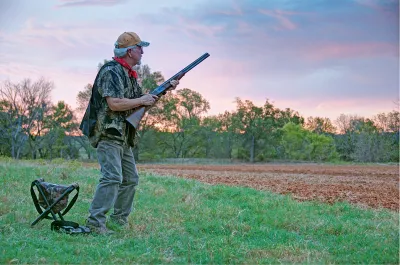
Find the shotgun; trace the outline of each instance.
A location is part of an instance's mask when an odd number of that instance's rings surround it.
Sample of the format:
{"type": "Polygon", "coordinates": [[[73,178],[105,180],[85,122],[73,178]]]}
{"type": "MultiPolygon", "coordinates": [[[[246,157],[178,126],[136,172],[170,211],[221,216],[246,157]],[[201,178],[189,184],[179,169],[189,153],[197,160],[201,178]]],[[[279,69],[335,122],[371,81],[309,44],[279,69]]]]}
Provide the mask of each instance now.
{"type": "MultiPolygon", "coordinates": [[[[210,56],[207,52],[180,71],[162,84],[156,88],[152,91],[149,93],[159,97],[165,94],[171,87],[170,81],[175,80],[180,80],[184,75],[210,56]]],[[[142,106],[137,108],[136,108],[133,113],[129,115],[126,119],[127,122],[135,128],[135,130],[138,130],[140,122],[143,117],[145,113],[151,106],[142,106]]]]}

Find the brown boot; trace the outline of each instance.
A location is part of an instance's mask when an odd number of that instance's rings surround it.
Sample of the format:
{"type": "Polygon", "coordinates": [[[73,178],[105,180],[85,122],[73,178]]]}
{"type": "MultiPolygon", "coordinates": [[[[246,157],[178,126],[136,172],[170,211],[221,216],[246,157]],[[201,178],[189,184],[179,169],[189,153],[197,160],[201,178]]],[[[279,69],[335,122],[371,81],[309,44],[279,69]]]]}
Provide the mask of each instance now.
{"type": "Polygon", "coordinates": [[[112,235],[116,232],[105,227],[95,226],[89,224],[85,225],[89,228],[91,233],[101,235],[112,235]]]}

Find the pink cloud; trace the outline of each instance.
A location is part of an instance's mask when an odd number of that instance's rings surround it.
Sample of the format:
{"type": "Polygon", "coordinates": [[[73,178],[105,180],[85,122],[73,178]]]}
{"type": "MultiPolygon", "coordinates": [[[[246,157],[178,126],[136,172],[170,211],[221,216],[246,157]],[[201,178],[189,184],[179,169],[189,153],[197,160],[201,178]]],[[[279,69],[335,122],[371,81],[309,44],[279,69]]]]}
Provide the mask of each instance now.
{"type": "Polygon", "coordinates": [[[297,13],[292,12],[276,10],[259,9],[259,13],[272,17],[276,18],[280,23],[282,27],[288,30],[293,30],[297,28],[297,25],[291,21],[291,20],[284,16],[287,15],[292,15],[297,13]]]}
{"type": "Polygon", "coordinates": [[[283,108],[288,107],[299,112],[302,116],[306,118],[310,116],[316,117],[317,116],[330,118],[332,122],[341,115],[339,114],[354,115],[361,116],[367,118],[371,118],[379,113],[383,112],[387,113],[393,111],[395,108],[393,101],[383,99],[379,100],[371,98],[367,99],[348,99],[344,100],[332,99],[328,100],[324,99],[313,99],[308,99],[299,101],[295,100],[279,99],[271,100],[276,107],[283,108]],[[371,106],[375,106],[372,109],[371,106]]]}
{"type": "Polygon", "coordinates": [[[183,29],[184,32],[189,36],[196,39],[196,38],[200,38],[201,39],[205,37],[211,38],[220,33],[226,28],[222,25],[218,25],[210,26],[198,23],[181,17],[181,23],[185,25],[183,29]]]}
{"type": "Polygon", "coordinates": [[[83,90],[84,86],[89,83],[92,83],[96,74],[96,69],[90,70],[78,69],[74,68],[66,70],[55,67],[32,65],[20,63],[15,63],[11,62],[5,67],[0,68],[0,75],[2,81],[9,80],[14,83],[17,83],[26,78],[36,81],[39,77],[43,77],[48,80],[54,82],[55,87],[52,93],[52,99],[54,103],[58,101],[63,100],[73,108],[76,108],[76,97],[79,91],[83,90]]]}
{"type": "Polygon", "coordinates": [[[196,42],[206,39],[212,42],[215,36],[225,31],[225,25],[207,25],[195,19],[185,16],[177,14],[174,14],[172,19],[167,23],[161,26],[156,23],[152,21],[153,17],[148,15],[141,16],[145,22],[145,23],[150,25],[155,24],[155,30],[160,30],[161,27],[164,32],[170,33],[167,35],[173,35],[182,37],[182,33],[191,39],[196,42]]]}
{"type": "Polygon", "coordinates": [[[59,0],[59,2],[63,2],[55,7],[58,7],[63,8],[63,7],[82,6],[112,6],[126,2],[126,0],[59,0]]]}
{"type": "Polygon", "coordinates": [[[230,10],[219,10],[214,12],[214,13],[219,14],[231,16],[242,16],[244,14],[241,7],[239,6],[237,2],[234,2],[232,5],[232,9],[230,10]]]}
{"type": "Polygon", "coordinates": [[[46,22],[40,23],[35,19],[30,19],[26,20],[25,26],[21,31],[12,35],[15,36],[14,40],[25,38],[30,41],[34,41],[38,44],[54,48],[58,45],[73,47],[83,45],[87,46],[99,43],[105,38],[107,38],[108,35],[113,29],[105,23],[93,22],[86,23],[78,22],[68,22],[67,24],[46,22]]]}
{"type": "Polygon", "coordinates": [[[398,47],[390,43],[376,42],[371,42],[367,43],[342,44],[336,43],[320,44],[314,47],[309,47],[309,51],[304,54],[305,57],[310,59],[314,61],[319,61],[327,59],[336,58],[347,58],[368,57],[376,55],[383,55],[398,56],[398,47]]]}
{"type": "MultiPolygon", "coordinates": [[[[112,56],[112,47],[116,37],[121,33],[121,25],[131,25],[135,28],[145,30],[144,34],[138,33],[142,38],[151,42],[151,46],[145,50],[143,63],[148,64],[155,71],[161,71],[166,79],[205,52],[209,52],[212,56],[193,70],[181,82],[180,88],[189,88],[199,92],[210,102],[212,110],[208,114],[216,114],[235,109],[235,96],[251,100],[258,105],[263,105],[267,96],[277,96],[276,105],[281,108],[289,107],[305,115],[315,113],[337,117],[341,111],[367,111],[366,108],[375,105],[371,102],[357,100],[341,105],[337,105],[322,99],[322,95],[329,98],[337,96],[337,100],[343,97],[359,97],[356,92],[350,95],[351,89],[362,91],[364,97],[374,98],[376,94],[370,92],[379,87],[390,87],[382,95],[388,98],[393,86],[391,75],[392,64],[386,64],[376,58],[398,55],[396,44],[383,43],[384,38],[366,37],[371,32],[365,32],[354,24],[355,28],[338,26],[336,17],[327,17],[329,23],[322,17],[305,17],[300,20],[293,20],[304,13],[274,9],[265,9],[258,13],[251,5],[241,8],[234,5],[221,11],[214,11],[212,6],[196,10],[196,15],[191,14],[189,9],[177,8],[167,10],[163,13],[140,15],[134,17],[97,19],[89,22],[90,16],[82,20],[58,21],[54,19],[43,22],[30,18],[21,30],[12,33],[0,32],[1,48],[0,59],[3,66],[0,70],[0,77],[10,77],[14,81],[23,74],[36,78],[44,72],[50,80],[55,80],[54,100],[64,99],[74,107],[76,94],[88,83],[92,83],[95,77],[97,63],[112,56]],[[332,64],[325,59],[353,59],[344,61],[348,75],[326,82],[326,76],[321,75],[321,83],[315,82],[315,78],[301,84],[300,79],[316,69],[329,68],[332,64]],[[372,43],[343,43],[349,40],[348,35],[354,32],[364,39],[377,39],[372,43]],[[278,30],[286,30],[278,32],[271,30],[271,20],[278,30]],[[366,67],[359,71],[352,66],[362,65],[366,67]],[[381,74],[376,72],[375,67],[383,70],[381,74]],[[319,32],[328,33],[330,35],[319,36],[319,32]],[[336,36],[329,33],[334,27],[336,36]],[[364,93],[368,84],[371,91],[364,93]],[[281,99],[284,98],[297,98],[291,101],[281,99]],[[249,38],[244,41],[243,35],[249,38]],[[355,61],[359,64],[348,64],[355,61]],[[325,42],[327,38],[333,42],[325,42]],[[29,49],[24,48],[29,43],[29,49]],[[330,83],[329,87],[323,83],[330,83]],[[349,76],[354,76],[355,81],[349,76]]],[[[94,1],[74,0],[61,3],[89,3],[94,1]]],[[[383,106],[391,104],[387,101],[383,106]]],[[[108,1],[95,1],[104,3],[108,1]]]]}
{"type": "Polygon", "coordinates": [[[249,33],[253,31],[253,26],[251,24],[244,21],[238,21],[237,24],[237,32],[240,33],[249,33]]]}
{"type": "Polygon", "coordinates": [[[20,30],[12,33],[5,32],[1,33],[0,38],[8,41],[2,43],[3,50],[2,54],[8,58],[8,62],[19,58],[27,62],[33,62],[40,58],[42,62],[49,60],[54,60],[58,61],[84,58],[87,60],[98,58],[97,60],[102,61],[101,57],[107,58],[112,56],[113,44],[118,35],[121,33],[121,29],[115,24],[107,21],[85,22],[72,22],[64,23],[60,22],[56,23],[52,22],[41,22],[33,18],[28,18],[20,30]],[[108,53],[100,52],[103,51],[108,51],[108,53]],[[29,46],[29,51],[25,48],[29,46]]]}
{"type": "MultiPolygon", "coordinates": [[[[259,98],[240,96],[241,100],[249,100],[259,107],[263,106],[267,99],[277,108],[284,109],[289,108],[292,110],[299,112],[299,114],[305,118],[312,116],[324,117],[329,118],[333,123],[341,114],[361,116],[367,118],[371,118],[381,112],[387,113],[393,111],[396,106],[392,101],[386,100],[363,99],[359,100],[355,99],[345,100],[325,100],[309,99],[298,101],[300,100],[289,100],[282,98],[259,98]],[[373,104],[374,108],[370,108],[373,104]]],[[[207,114],[208,115],[216,115],[226,112],[224,111],[234,112],[236,109],[235,96],[228,93],[223,96],[212,94],[218,88],[210,86],[201,88],[201,94],[210,102],[211,108],[207,114]],[[211,93],[212,97],[208,96],[207,92],[211,93]]],[[[219,90],[224,90],[224,87],[218,87],[219,90]]],[[[230,91],[227,86],[224,91],[230,91]]]]}
{"type": "Polygon", "coordinates": [[[398,20],[398,15],[399,1],[397,0],[388,0],[384,1],[380,0],[354,0],[359,4],[365,6],[389,16],[394,17],[395,17],[397,13],[397,18],[398,20]]]}

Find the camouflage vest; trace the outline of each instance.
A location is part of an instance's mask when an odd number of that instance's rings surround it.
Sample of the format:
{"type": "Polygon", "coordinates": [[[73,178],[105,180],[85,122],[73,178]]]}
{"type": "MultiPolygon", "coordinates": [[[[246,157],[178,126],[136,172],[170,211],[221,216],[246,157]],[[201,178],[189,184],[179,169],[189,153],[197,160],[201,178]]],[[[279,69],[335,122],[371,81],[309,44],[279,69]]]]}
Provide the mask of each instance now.
{"type": "Polygon", "coordinates": [[[137,131],[125,121],[125,118],[133,112],[133,110],[123,111],[112,111],[109,107],[105,98],[108,96],[116,98],[137,98],[142,96],[142,90],[136,79],[128,76],[127,70],[122,67],[118,62],[113,60],[103,65],[99,71],[93,84],[92,93],[87,109],[80,125],[81,132],[88,137],[92,146],[96,148],[100,139],[107,139],[121,144],[125,144],[134,147],[137,131]]]}

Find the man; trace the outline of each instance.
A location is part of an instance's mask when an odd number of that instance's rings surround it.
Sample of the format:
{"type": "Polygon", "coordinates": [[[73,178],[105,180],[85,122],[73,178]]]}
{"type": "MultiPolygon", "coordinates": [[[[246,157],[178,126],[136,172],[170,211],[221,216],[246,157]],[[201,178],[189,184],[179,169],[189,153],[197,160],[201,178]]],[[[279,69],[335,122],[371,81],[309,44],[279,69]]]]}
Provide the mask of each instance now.
{"type": "MultiPolygon", "coordinates": [[[[129,215],[132,209],[135,191],[139,178],[131,148],[135,145],[137,131],[125,121],[126,117],[132,113],[134,108],[141,106],[151,106],[157,101],[158,97],[150,94],[143,94],[142,90],[137,81],[137,74],[131,67],[141,63],[143,48],[149,46],[148,42],[142,41],[135,32],[125,32],[118,37],[115,46],[113,60],[105,64],[99,71],[94,82],[91,99],[80,127],[84,134],[88,136],[90,142],[97,149],[98,161],[101,167],[102,176],[97,187],[90,208],[86,224],[94,233],[108,234],[113,232],[106,227],[106,214],[114,207],[110,218],[114,223],[122,225],[127,224],[129,215]]],[[[171,89],[175,89],[179,82],[173,79],[171,89]]]]}

